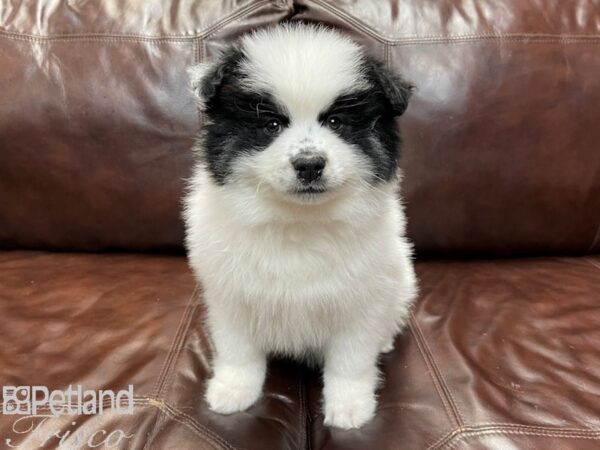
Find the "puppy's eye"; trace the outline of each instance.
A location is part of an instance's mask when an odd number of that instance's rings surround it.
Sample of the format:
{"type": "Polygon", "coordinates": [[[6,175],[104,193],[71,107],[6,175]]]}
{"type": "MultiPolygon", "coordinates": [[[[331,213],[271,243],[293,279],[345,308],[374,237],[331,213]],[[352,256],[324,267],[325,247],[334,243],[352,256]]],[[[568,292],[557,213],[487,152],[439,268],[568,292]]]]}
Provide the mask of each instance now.
{"type": "Polygon", "coordinates": [[[282,126],[281,122],[277,119],[273,118],[268,120],[264,126],[264,129],[266,133],[272,136],[279,134],[281,132],[282,126]]]}
{"type": "Polygon", "coordinates": [[[341,127],[342,123],[342,122],[339,116],[335,116],[333,115],[328,117],[325,121],[325,125],[332,130],[337,130],[341,127]]]}

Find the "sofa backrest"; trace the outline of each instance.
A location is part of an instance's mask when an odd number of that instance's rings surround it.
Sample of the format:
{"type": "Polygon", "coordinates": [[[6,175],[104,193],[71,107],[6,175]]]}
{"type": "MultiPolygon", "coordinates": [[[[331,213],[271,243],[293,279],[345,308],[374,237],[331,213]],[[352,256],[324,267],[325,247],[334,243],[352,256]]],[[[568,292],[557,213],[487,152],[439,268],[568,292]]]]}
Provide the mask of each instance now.
{"type": "Polygon", "coordinates": [[[491,2],[420,0],[272,0],[184,1],[154,0],[143,2],[39,2],[4,3],[0,10],[0,247],[75,250],[181,250],[183,238],[180,197],[192,163],[190,148],[202,122],[188,90],[186,67],[211,57],[215,48],[252,29],[286,20],[317,20],[343,29],[418,87],[407,112],[400,120],[404,141],[401,163],[404,175],[402,187],[410,234],[420,255],[463,256],[491,256],[595,253],[600,248],[600,11],[594,0],[575,2],[502,0],[491,2]]]}

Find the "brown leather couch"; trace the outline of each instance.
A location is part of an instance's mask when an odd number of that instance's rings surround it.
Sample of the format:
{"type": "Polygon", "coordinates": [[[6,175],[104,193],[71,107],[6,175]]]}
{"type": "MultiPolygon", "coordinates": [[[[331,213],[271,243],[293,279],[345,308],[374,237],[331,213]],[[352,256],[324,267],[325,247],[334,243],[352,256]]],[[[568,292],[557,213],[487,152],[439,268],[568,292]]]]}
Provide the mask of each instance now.
{"type": "Polygon", "coordinates": [[[68,0],[62,1],[0,2],[0,247],[0,385],[5,386],[44,386],[54,390],[76,385],[95,390],[134,387],[134,414],[62,415],[57,417],[0,415],[0,448],[12,448],[72,448],[267,450],[292,449],[363,450],[538,449],[600,449],[600,50],[600,6],[596,0],[335,0],[157,0],[138,2],[68,0]],[[183,255],[180,197],[192,160],[190,146],[202,123],[187,88],[186,67],[210,57],[218,46],[256,27],[297,19],[321,21],[343,29],[418,86],[402,125],[405,143],[403,189],[422,293],[405,334],[397,339],[395,351],[380,360],[384,379],[377,418],[359,431],[332,430],[322,425],[319,374],[291,361],[272,361],[263,399],[246,413],[223,417],[209,412],[201,397],[209,369],[210,347],[203,330],[201,289],[196,286],[183,255]],[[77,441],[77,431],[92,442],[77,441]]]}

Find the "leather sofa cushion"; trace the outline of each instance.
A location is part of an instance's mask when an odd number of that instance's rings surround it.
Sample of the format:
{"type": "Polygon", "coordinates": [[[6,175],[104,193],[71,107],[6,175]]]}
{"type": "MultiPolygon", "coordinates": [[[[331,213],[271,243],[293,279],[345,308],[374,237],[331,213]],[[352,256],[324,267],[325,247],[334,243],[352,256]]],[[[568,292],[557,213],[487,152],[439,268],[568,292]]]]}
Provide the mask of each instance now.
{"type": "MultiPolygon", "coordinates": [[[[210,346],[203,330],[201,296],[183,258],[162,256],[57,254],[17,251],[0,253],[0,314],[4,320],[0,332],[0,385],[42,385],[56,390],[79,384],[88,389],[122,389],[133,383],[136,407],[133,417],[108,413],[87,419],[77,416],[46,420],[42,431],[49,432],[58,428],[121,429],[133,435],[126,448],[298,449],[359,450],[407,448],[417,450],[537,448],[597,449],[600,439],[600,368],[597,362],[597,350],[600,346],[600,305],[596,299],[600,288],[600,258],[546,258],[474,262],[429,261],[416,264],[422,291],[408,330],[397,340],[395,350],[380,360],[384,379],[377,418],[360,431],[344,432],[323,427],[320,406],[321,385],[318,373],[290,361],[272,360],[263,400],[246,412],[232,416],[213,415],[202,402],[203,385],[209,373],[210,346]]],[[[40,436],[12,432],[15,416],[1,415],[0,435],[33,448],[40,436]]]]}
{"type": "Polygon", "coordinates": [[[277,22],[289,12],[289,8],[277,1],[181,1],[154,0],[147,2],[22,2],[3,5],[0,12],[0,122],[0,248],[95,250],[101,249],[182,250],[183,228],[180,213],[184,179],[189,175],[192,163],[191,147],[200,128],[200,119],[191,95],[186,69],[204,58],[204,42],[217,34],[223,38],[232,26],[239,33],[254,27],[277,22]]]}
{"type": "Polygon", "coordinates": [[[418,86],[402,124],[405,143],[402,162],[409,234],[420,255],[524,255],[597,253],[600,248],[600,131],[598,125],[600,98],[599,10],[593,0],[578,2],[524,1],[471,2],[339,0],[180,1],[155,0],[144,2],[16,2],[0,10],[0,91],[9,93],[0,104],[0,247],[91,250],[110,249],[181,251],[183,232],[180,215],[182,189],[192,163],[190,147],[202,123],[188,91],[185,67],[211,58],[216,49],[249,30],[289,19],[315,20],[341,28],[418,86]]]}
{"type": "Polygon", "coordinates": [[[380,393],[379,413],[374,422],[361,433],[347,434],[324,427],[317,406],[318,390],[311,390],[311,412],[316,415],[313,424],[313,448],[332,450],[360,450],[401,448],[434,450],[463,449],[505,450],[510,449],[594,449],[600,445],[600,368],[596,351],[600,343],[600,307],[597,294],[600,288],[600,258],[590,258],[548,258],[474,262],[444,261],[419,263],[417,269],[421,284],[421,296],[413,314],[408,332],[399,340],[395,351],[382,359],[382,371],[386,380],[380,393]]]}

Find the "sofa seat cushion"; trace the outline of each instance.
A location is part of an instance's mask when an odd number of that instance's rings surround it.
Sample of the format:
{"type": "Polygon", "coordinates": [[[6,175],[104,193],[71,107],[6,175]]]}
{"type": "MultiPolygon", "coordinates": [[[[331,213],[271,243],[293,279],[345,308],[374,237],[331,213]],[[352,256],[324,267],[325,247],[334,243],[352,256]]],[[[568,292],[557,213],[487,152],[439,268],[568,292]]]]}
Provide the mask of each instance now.
{"type": "Polygon", "coordinates": [[[48,418],[49,410],[40,410],[36,419],[20,415],[0,414],[0,439],[20,448],[59,448],[60,436],[71,431],[62,448],[92,448],[114,433],[108,444],[116,444],[120,431],[132,437],[121,439],[119,445],[108,448],[137,449],[228,449],[242,447],[249,449],[295,449],[304,447],[305,429],[298,430],[298,423],[304,424],[300,383],[295,366],[285,363],[272,365],[272,375],[265,388],[265,400],[250,412],[231,419],[212,414],[202,402],[202,392],[209,369],[209,347],[202,331],[202,311],[198,289],[183,257],[172,256],[79,254],[10,251],[0,253],[0,386],[43,386],[51,390],[81,385],[83,389],[116,391],[134,386],[134,415],[118,414],[107,408],[101,416],[70,415],[48,418]],[[74,444],[78,429],[85,439],[82,445],[74,444]]]}
{"type": "Polygon", "coordinates": [[[345,433],[323,427],[317,404],[318,389],[311,390],[313,448],[332,450],[409,449],[447,450],[452,449],[520,450],[525,449],[596,449],[600,447],[600,257],[582,258],[548,258],[466,262],[458,261],[423,262],[417,265],[422,290],[407,332],[398,339],[395,351],[383,358],[381,368],[386,380],[380,392],[379,414],[373,422],[359,432],[345,433]]]}
{"type": "Polygon", "coordinates": [[[58,448],[59,437],[70,431],[72,445],[78,430],[87,438],[95,433],[95,444],[117,429],[128,435],[114,448],[243,449],[436,449],[591,449],[600,447],[600,365],[597,357],[600,346],[600,257],[576,258],[546,258],[493,261],[424,261],[417,264],[422,291],[407,331],[397,339],[395,350],[381,359],[383,376],[378,416],[361,430],[346,432],[323,427],[320,409],[321,386],[319,373],[289,361],[271,360],[264,398],[246,412],[228,417],[210,413],[201,397],[209,373],[210,347],[204,330],[201,289],[197,287],[183,257],[173,256],[78,254],[13,251],[0,253],[0,341],[0,385],[5,386],[45,386],[53,390],[79,385],[89,390],[134,388],[134,414],[124,415],[107,408],[102,415],[25,418],[6,414],[0,415],[0,437],[24,448],[36,448],[46,439],[46,448],[58,448]]]}

